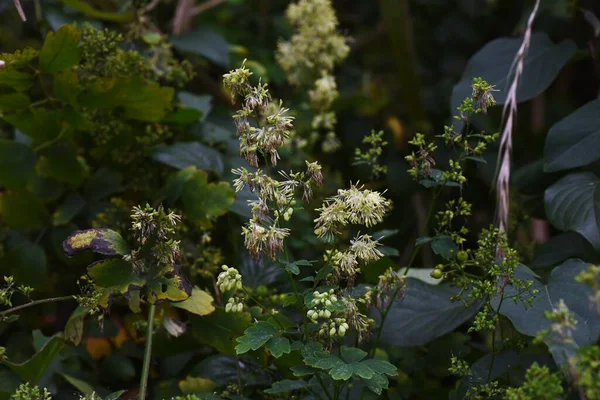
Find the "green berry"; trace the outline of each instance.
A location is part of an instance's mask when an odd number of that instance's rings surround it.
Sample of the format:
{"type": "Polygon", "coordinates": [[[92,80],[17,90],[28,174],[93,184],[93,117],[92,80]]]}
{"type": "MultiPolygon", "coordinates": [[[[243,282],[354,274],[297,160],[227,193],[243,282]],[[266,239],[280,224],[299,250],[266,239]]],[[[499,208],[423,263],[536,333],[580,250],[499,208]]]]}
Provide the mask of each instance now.
{"type": "Polygon", "coordinates": [[[466,251],[462,251],[462,250],[457,253],[457,257],[458,261],[463,262],[467,261],[468,257],[468,253],[466,251]]]}
{"type": "Polygon", "coordinates": [[[261,285],[256,288],[256,294],[261,297],[264,297],[268,295],[268,289],[265,285],[261,285]]]}
{"type": "Polygon", "coordinates": [[[435,279],[439,279],[442,278],[443,274],[443,272],[439,269],[435,268],[431,273],[430,276],[435,279]]]}

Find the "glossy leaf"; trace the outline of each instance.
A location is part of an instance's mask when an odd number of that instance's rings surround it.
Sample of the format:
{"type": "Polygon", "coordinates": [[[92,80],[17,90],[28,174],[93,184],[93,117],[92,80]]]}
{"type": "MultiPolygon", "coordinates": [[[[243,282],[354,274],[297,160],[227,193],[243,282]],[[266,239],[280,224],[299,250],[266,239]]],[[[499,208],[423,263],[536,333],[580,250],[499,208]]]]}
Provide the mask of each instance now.
{"type": "Polygon", "coordinates": [[[592,245],[581,235],[575,232],[565,232],[552,237],[537,249],[533,260],[529,266],[532,268],[544,268],[558,264],[570,258],[578,258],[587,261],[597,260],[598,258],[592,245]]]}
{"type": "MultiPolygon", "coordinates": [[[[577,328],[573,332],[574,345],[594,344],[600,334],[600,320],[596,319],[595,311],[590,305],[589,301],[593,293],[592,288],[584,284],[576,282],[575,277],[590,265],[580,260],[571,259],[566,261],[559,266],[552,270],[547,284],[544,284],[531,275],[531,272],[524,268],[518,268],[515,274],[516,278],[533,281],[532,289],[540,290],[531,306],[526,309],[521,302],[503,301],[500,313],[510,319],[516,329],[521,333],[532,336],[545,329],[550,329],[553,322],[545,318],[545,312],[550,311],[557,306],[562,298],[577,322],[577,328]]],[[[572,355],[572,349],[566,349],[550,341],[549,345],[553,351],[557,363],[565,362],[563,351],[567,351],[567,356],[572,355]]],[[[504,296],[509,297],[517,294],[516,290],[510,285],[505,291],[504,296]]],[[[497,296],[492,302],[493,307],[497,308],[500,300],[497,296]]]]}
{"type": "Polygon", "coordinates": [[[584,166],[600,159],[600,100],[596,100],[586,104],[552,126],[547,135],[544,150],[544,171],[551,172],[584,166]]]}
{"type": "Polygon", "coordinates": [[[591,172],[580,172],[567,175],[554,184],[545,191],[544,201],[547,217],[554,227],[563,231],[574,231],[579,233],[587,239],[596,249],[600,249],[600,192],[599,179],[591,172]]]}
{"type": "Polygon", "coordinates": [[[119,233],[108,229],[89,229],[85,230],[76,231],[67,238],[63,243],[63,249],[68,256],[72,256],[84,250],[91,250],[96,253],[111,256],[120,255],[122,256],[128,254],[130,250],[128,245],[119,233]]]}
{"type": "Polygon", "coordinates": [[[197,142],[177,142],[172,145],[158,147],[152,155],[152,158],[162,163],[179,169],[183,169],[187,167],[193,166],[202,170],[213,171],[218,174],[224,173],[224,165],[222,155],[214,149],[197,142]]]}
{"type": "Polygon", "coordinates": [[[230,63],[229,54],[229,48],[228,44],[222,36],[209,29],[198,28],[194,30],[171,39],[173,47],[179,50],[186,51],[203,56],[218,65],[223,67],[228,68],[230,63]]]}
{"type": "MultiPolygon", "coordinates": [[[[466,98],[471,96],[471,80],[475,77],[480,77],[496,87],[500,91],[493,93],[498,104],[504,104],[510,79],[509,73],[516,53],[522,42],[522,38],[518,38],[502,38],[491,41],[471,57],[464,71],[461,79],[453,88],[451,100],[451,113],[454,114],[457,106],[466,98]]],[[[517,98],[519,102],[530,100],[547,89],[554,80],[567,61],[575,54],[577,47],[573,41],[566,40],[558,44],[553,44],[546,33],[534,32],[531,37],[530,45],[524,61],[524,67],[517,93],[517,98]]]]}
{"type": "Polygon", "coordinates": [[[456,295],[458,291],[454,288],[446,285],[440,285],[432,286],[415,279],[408,278],[404,299],[396,301],[391,308],[383,328],[382,340],[389,344],[401,347],[410,347],[422,345],[455,329],[474,315],[480,307],[479,303],[466,307],[461,301],[451,302],[450,298],[456,295]]]}

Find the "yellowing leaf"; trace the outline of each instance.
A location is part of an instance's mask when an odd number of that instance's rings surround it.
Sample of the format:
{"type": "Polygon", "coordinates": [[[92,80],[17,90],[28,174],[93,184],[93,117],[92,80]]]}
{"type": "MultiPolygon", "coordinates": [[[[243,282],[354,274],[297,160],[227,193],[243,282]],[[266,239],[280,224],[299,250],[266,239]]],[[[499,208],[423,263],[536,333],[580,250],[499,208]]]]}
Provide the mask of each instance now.
{"type": "Polygon", "coordinates": [[[192,295],[186,300],[177,303],[173,303],[173,306],[183,309],[187,311],[201,316],[208,315],[214,312],[215,308],[212,303],[214,299],[210,294],[202,290],[195,286],[192,291],[192,295]]]}
{"type": "Polygon", "coordinates": [[[183,380],[179,382],[179,386],[180,390],[184,393],[198,393],[211,392],[219,385],[212,380],[205,378],[188,376],[183,380]]]}

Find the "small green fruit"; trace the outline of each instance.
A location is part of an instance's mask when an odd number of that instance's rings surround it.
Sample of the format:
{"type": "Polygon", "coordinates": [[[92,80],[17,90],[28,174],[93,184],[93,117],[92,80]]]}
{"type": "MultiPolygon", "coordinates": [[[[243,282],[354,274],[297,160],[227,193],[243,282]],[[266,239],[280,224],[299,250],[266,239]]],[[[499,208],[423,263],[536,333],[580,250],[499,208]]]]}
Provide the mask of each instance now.
{"type": "Polygon", "coordinates": [[[468,253],[466,251],[462,251],[462,250],[457,253],[457,257],[458,261],[463,262],[467,261],[468,257],[468,253]]]}
{"type": "Polygon", "coordinates": [[[439,269],[435,268],[431,273],[430,276],[435,279],[439,279],[442,278],[443,274],[443,272],[439,269]]]}
{"type": "Polygon", "coordinates": [[[261,297],[264,297],[268,295],[268,289],[265,285],[261,285],[256,288],[256,294],[261,297]]]}

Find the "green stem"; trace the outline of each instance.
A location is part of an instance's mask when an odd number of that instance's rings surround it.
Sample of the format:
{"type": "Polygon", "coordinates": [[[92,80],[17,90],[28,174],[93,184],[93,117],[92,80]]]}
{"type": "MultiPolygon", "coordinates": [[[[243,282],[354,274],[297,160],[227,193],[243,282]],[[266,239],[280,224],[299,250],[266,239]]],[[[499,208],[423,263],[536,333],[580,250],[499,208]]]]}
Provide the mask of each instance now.
{"type": "Polygon", "coordinates": [[[333,399],[329,393],[320,375],[318,373],[314,375],[318,378],[319,383],[328,399],[330,400],[334,400],[333,399]]]}
{"type": "MultiPolygon", "coordinates": [[[[296,298],[300,303],[300,307],[302,315],[303,321],[303,330],[302,335],[303,339],[306,339],[306,335],[308,330],[308,319],[306,315],[306,310],[304,306],[303,297],[299,293],[293,276],[290,271],[286,271],[293,291],[296,298]]],[[[288,254],[287,245],[284,245],[284,252],[285,258],[287,263],[289,263],[289,258],[288,254]]]]}
{"type": "MultiPolygon", "coordinates": [[[[436,190],[438,191],[434,191],[433,197],[429,208],[427,217],[424,226],[426,232],[427,232],[427,228],[435,210],[435,206],[439,195],[441,193],[441,189],[436,190]]],[[[405,277],[413,265],[415,259],[418,253],[420,246],[414,249],[408,264],[404,272],[405,277]]]]}
{"type": "Polygon", "coordinates": [[[138,399],[141,400],[145,400],[147,390],[151,356],[152,348],[153,327],[155,311],[155,304],[150,304],[148,311],[148,319],[146,333],[145,349],[144,354],[143,365],[140,383],[140,387],[138,399]]]}
{"type": "MultiPolygon", "coordinates": [[[[495,344],[496,340],[496,325],[494,325],[494,329],[492,335],[492,355],[488,372],[487,378],[487,382],[489,382],[490,381],[494,363],[496,354],[495,344]]],[[[494,318],[495,321],[499,321],[499,314],[502,304],[504,300],[504,291],[502,291],[502,293],[497,310],[495,311],[494,318]]]]}
{"type": "Polygon", "coordinates": [[[56,297],[37,300],[26,303],[22,305],[16,306],[0,312],[0,316],[2,316],[24,309],[37,305],[47,303],[65,301],[74,299],[73,296],[62,296],[60,297],[56,297]]]}

